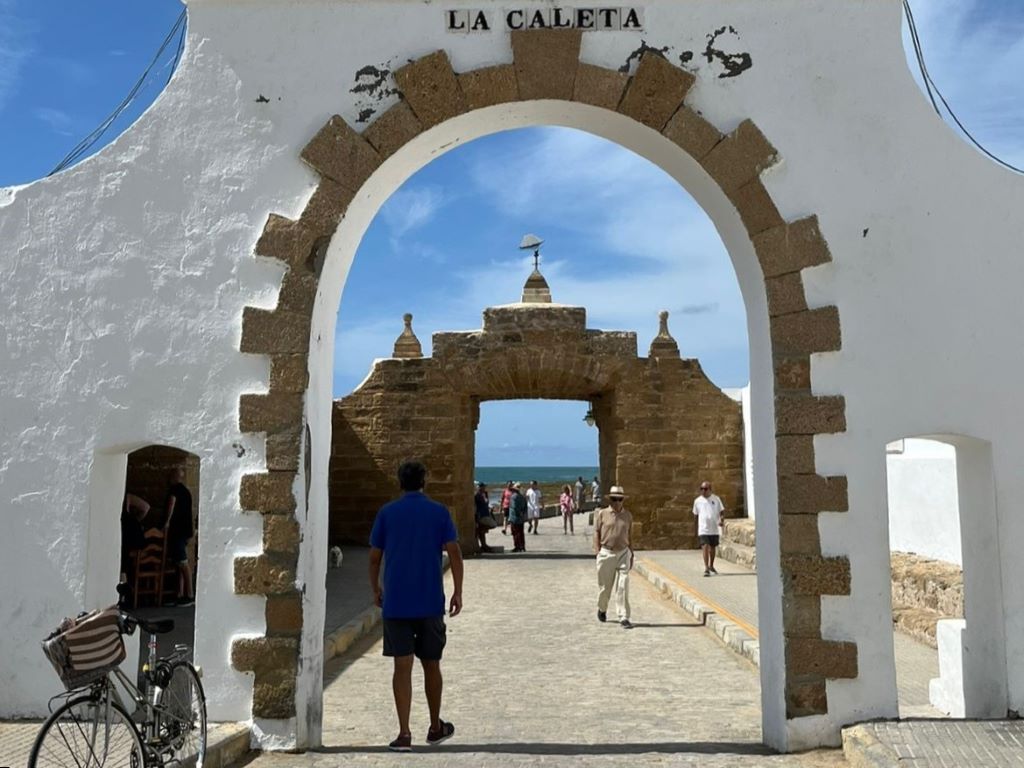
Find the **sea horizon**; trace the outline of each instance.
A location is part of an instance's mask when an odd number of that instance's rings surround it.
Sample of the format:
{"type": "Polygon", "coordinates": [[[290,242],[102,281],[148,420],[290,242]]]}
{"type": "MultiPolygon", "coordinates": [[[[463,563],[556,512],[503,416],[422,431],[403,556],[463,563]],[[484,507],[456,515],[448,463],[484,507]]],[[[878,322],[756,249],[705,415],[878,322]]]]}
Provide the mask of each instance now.
{"type": "Polygon", "coordinates": [[[494,485],[503,484],[507,481],[528,482],[536,479],[539,483],[574,482],[581,475],[588,484],[595,475],[600,476],[599,467],[594,465],[553,466],[532,465],[511,465],[509,466],[479,466],[475,467],[474,481],[494,485]]]}

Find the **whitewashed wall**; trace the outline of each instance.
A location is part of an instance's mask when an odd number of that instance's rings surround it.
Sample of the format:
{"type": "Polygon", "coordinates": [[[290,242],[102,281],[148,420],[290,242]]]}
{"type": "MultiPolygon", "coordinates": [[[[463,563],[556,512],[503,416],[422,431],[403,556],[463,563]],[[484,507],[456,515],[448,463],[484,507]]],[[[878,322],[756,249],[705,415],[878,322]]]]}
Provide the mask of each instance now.
{"type": "MultiPolygon", "coordinates": [[[[297,153],[334,111],[354,124],[367,103],[351,91],[358,69],[393,64],[445,47],[458,71],[512,60],[507,34],[451,35],[442,28],[445,7],[503,7],[492,2],[316,2],[191,0],[187,51],[177,74],[159,101],[114,144],[73,170],[0,195],[0,524],[0,566],[8,588],[0,605],[0,715],[39,714],[56,683],[35,642],[64,615],[112,600],[119,463],[125,452],[154,441],[190,450],[203,460],[196,642],[214,719],[249,718],[252,680],[228,667],[231,638],[263,632],[262,600],[232,595],[231,561],[260,549],[260,522],[237,511],[240,474],[262,467],[262,441],[237,431],[238,395],[266,390],[267,361],[237,353],[243,305],[274,306],[281,266],[250,255],[268,212],[297,215],[316,182],[297,153]]],[[[1023,181],[976,155],[930,111],[905,68],[898,0],[732,0],[651,0],[644,5],[648,33],[588,33],[580,55],[587,62],[618,68],[644,42],[690,52],[699,79],[688,101],[725,132],[751,117],[785,158],[764,180],[785,218],[817,213],[835,262],[804,272],[810,306],[837,304],[842,317],[843,351],[812,358],[813,390],[845,395],[848,432],[816,439],[819,472],[849,478],[850,512],[825,516],[820,525],[825,553],[850,557],[853,595],[823,599],[823,636],[858,642],[860,678],[828,683],[829,715],[785,722],[777,522],[767,317],[759,267],[733,207],[697,165],[654,132],[593,108],[549,102],[493,108],[437,126],[390,159],[356,199],[332,244],[316,309],[307,410],[313,431],[313,482],[300,571],[312,603],[323,600],[323,556],[315,545],[325,529],[330,379],[335,313],[355,246],[376,210],[397,185],[446,147],[501,129],[545,123],[579,127],[618,141],[666,169],[706,208],[730,252],[747,306],[751,350],[753,442],[759,533],[764,737],[775,746],[793,748],[836,740],[842,722],[897,713],[888,588],[885,444],[903,435],[964,434],[989,442],[1000,543],[986,555],[1001,563],[1005,593],[989,593],[1012,659],[1024,653],[1024,570],[1012,547],[1023,538],[1024,420],[1016,390],[1024,372],[1024,348],[1019,344],[1023,181]],[[701,57],[710,32],[732,25],[754,66],[739,77],[725,79],[701,57]]],[[[318,626],[311,621],[304,636],[302,692],[314,699],[319,689],[318,626]]],[[[317,703],[295,723],[260,724],[261,732],[283,744],[317,718],[317,703]]],[[[1009,706],[1024,708],[1024,666],[1009,669],[1009,706]]]]}
{"type": "Polygon", "coordinates": [[[902,453],[890,453],[886,455],[887,489],[890,546],[893,551],[910,552],[962,566],[959,513],[956,478],[956,459],[954,446],[930,440],[908,439],[903,441],[902,453]]]}

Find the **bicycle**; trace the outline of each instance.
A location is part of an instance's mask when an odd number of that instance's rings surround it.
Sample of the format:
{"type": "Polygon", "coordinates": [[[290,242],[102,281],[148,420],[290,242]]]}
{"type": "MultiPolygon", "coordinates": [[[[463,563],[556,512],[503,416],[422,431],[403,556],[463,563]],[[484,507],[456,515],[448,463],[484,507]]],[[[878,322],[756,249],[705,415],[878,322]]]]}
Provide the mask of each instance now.
{"type": "Polygon", "coordinates": [[[187,660],[187,645],[176,645],[172,655],[157,658],[156,635],[172,631],[173,619],[145,620],[112,608],[65,623],[44,642],[44,649],[69,690],[50,699],[50,714],[38,733],[29,758],[28,768],[48,768],[52,766],[83,768],[152,768],[162,766],[203,767],[207,738],[206,706],[200,671],[187,660]],[[124,658],[123,635],[132,635],[138,626],[149,634],[147,664],[143,666],[144,690],[140,690],[118,666],[124,658]],[[134,708],[131,715],[119,689],[123,689],[134,708]]]}

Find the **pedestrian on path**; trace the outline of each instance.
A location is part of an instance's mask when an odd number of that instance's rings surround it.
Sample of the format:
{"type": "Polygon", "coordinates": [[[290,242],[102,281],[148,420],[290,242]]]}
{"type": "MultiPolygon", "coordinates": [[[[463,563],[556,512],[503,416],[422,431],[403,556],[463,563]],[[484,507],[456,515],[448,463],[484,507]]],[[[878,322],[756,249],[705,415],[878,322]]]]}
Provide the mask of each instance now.
{"type": "Polygon", "coordinates": [[[573,517],[576,507],[571,488],[567,483],[563,488],[559,501],[559,506],[563,519],[563,536],[568,532],[574,535],[573,517]]]}
{"type": "Polygon", "coordinates": [[[513,483],[508,513],[508,519],[512,530],[513,542],[513,552],[525,552],[525,539],[524,528],[527,512],[527,502],[521,491],[521,483],[513,483]]]}
{"type": "Polygon", "coordinates": [[[393,751],[411,752],[410,718],[414,656],[421,661],[430,719],[426,740],[428,744],[438,744],[454,735],[454,726],[440,718],[443,683],[440,663],[446,642],[445,607],[441,550],[448,552],[454,585],[449,607],[449,617],[455,617],[462,610],[463,561],[453,521],[447,508],[424,494],[426,467],[418,462],[405,462],[398,469],[398,480],[404,495],[380,508],[373,526],[370,539],[369,577],[376,604],[382,608],[383,628],[383,655],[394,658],[392,686],[400,733],[387,747],[393,751]],[[380,582],[381,562],[387,556],[382,589],[380,582]]]}
{"type": "Polygon", "coordinates": [[[721,499],[716,495],[712,493],[712,484],[708,481],[703,481],[700,486],[700,495],[695,499],[692,512],[696,519],[698,536],[701,544],[704,567],[703,575],[707,577],[718,572],[714,566],[717,546],[720,540],[719,530],[725,509],[721,499]]]}
{"type": "Polygon", "coordinates": [[[492,549],[487,545],[486,534],[495,523],[491,514],[488,491],[485,483],[478,482],[477,491],[474,497],[476,536],[481,552],[486,553],[492,549]]]}
{"type": "Polygon", "coordinates": [[[501,500],[501,504],[500,508],[503,521],[502,534],[506,536],[509,524],[509,507],[513,492],[513,481],[509,480],[503,490],[501,500]]]}
{"type": "Polygon", "coordinates": [[[532,534],[537,534],[543,504],[542,499],[542,493],[536,480],[533,480],[526,492],[526,497],[528,513],[528,524],[533,527],[527,531],[532,530],[532,534]]]}
{"type": "Polygon", "coordinates": [[[595,505],[601,503],[601,488],[598,476],[595,475],[591,484],[591,500],[595,505]]]}
{"type": "Polygon", "coordinates": [[[582,511],[582,506],[584,502],[584,482],[582,476],[578,476],[577,482],[575,484],[574,488],[575,496],[574,500],[577,511],[582,511]]]}
{"type": "Polygon", "coordinates": [[[621,486],[613,485],[608,492],[609,506],[598,510],[595,515],[594,550],[596,557],[597,576],[599,588],[597,618],[604,623],[607,618],[607,609],[611,593],[615,593],[618,622],[625,628],[632,628],[628,590],[629,582],[629,573],[633,565],[633,554],[631,542],[632,515],[624,507],[625,492],[621,486]]]}

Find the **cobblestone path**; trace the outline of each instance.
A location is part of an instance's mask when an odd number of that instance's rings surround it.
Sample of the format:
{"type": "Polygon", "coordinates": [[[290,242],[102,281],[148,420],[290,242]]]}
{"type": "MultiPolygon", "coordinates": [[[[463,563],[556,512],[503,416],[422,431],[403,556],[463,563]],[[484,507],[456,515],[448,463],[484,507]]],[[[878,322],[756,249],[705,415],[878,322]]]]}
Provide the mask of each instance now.
{"type": "MultiPolygon", "coordinates": [[[[456,736],[441,746],[427,747],[423,742],[429,722],[419,674],[414,679],[413,728],[415,752],[404,755],[387,752],[384,746],[397,732],[390,688],[390,660],[382,658],[379,630],[328,664],[324,708],[324,750],[312,754],[262,754],[249,764],[254,768],[354,765],[377,766],[545,766],[844,766],[842,752],[834,750],[795,755],[774,755],[760,743],[759,681],[756,669],[660,596],[640,577],[631,578],[634,630],[596,621],[594,563],[584,536],[566,537],[550,523],[547,530],[527,538],[528,553],[467,560],[464,614],[448,621],[443,717],[456,724],[456,736]]],[[[492,544],[503,538],[492,532],[492,544]]]]}

